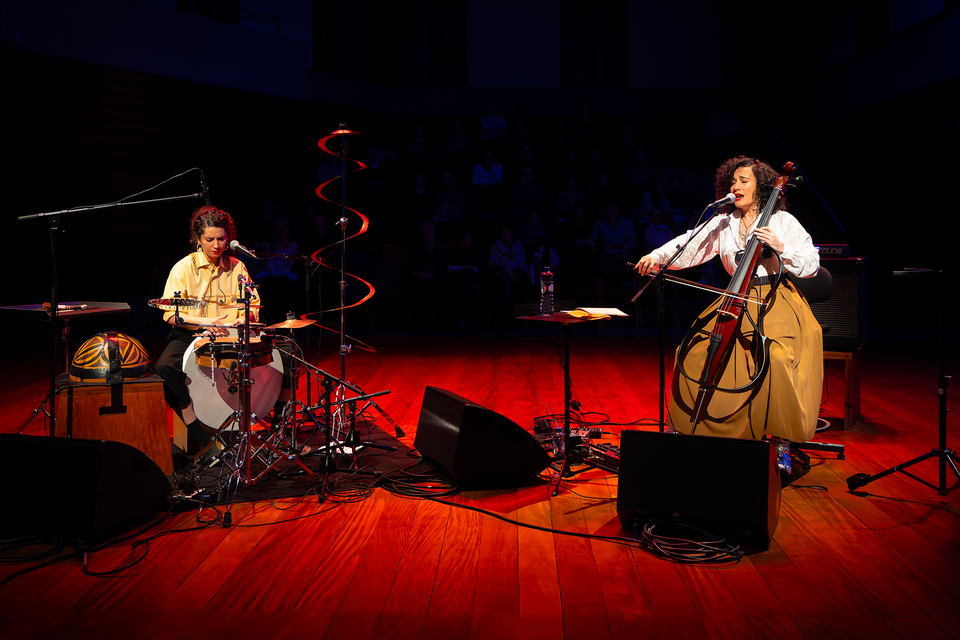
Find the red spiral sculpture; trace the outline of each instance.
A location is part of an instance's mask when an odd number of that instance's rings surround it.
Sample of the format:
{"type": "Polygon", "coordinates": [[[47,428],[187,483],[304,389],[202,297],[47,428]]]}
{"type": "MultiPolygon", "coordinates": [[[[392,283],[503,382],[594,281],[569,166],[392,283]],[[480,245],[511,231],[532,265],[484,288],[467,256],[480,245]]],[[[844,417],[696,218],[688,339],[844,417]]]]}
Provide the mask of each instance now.
{"type": "MultiPolygon", "coordinates": [[[[319,198],[332,204],[340,206],[358,216],[362,221],[361,227],[356,233],[336,241],[315,251],[311,256],[312,260],[322,267],[336,271],[340,270],[323,262],[320,257],[321,253],[335,246],[344,244],[346,240],[355,238],[367,232],[369,225],[369,219],[360,212],[330,198],[323,193],[324,188],[338,180],[345,180],[347,175],[365,169],[366,165],[360,161],[345,157],[345,150],[338,152],[330,151],[326,146],[327,141],[339,136],[354,135],[360,135],[360,133],[344,129],[339,129],[325,136],[318,141],[318,146],[325,152],[345,159],[356,164],[356,168],[334,177],[322,183],[317,187],[316,192],[319,198]]],[[[357,302],[332,309],[304,314],[300,317],[305,320],[312,315],[325,312],[340,311],[359,306],[371,298],[375,292],[374,285],[353,274],[343,274],[367,286],[368,292],[357,302]]],[[[374,353],[374,348],[354,338],[347,336],[360,348],[374,353]]],[[[321,328],[331,331],[335,330],[318,323],[321,328]]],[[[341,149],[346,149],[344,144],[341,149]]]]}

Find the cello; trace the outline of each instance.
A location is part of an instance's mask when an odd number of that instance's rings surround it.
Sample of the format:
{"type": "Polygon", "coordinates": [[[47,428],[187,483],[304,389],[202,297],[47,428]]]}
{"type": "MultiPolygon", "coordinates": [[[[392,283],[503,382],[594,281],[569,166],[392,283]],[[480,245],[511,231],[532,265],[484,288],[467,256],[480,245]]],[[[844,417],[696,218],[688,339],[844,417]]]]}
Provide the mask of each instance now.
{"type": "MultiPolygon", "coordinates": [[[[763,332],[763,318],[773,301],[784,272],[782,260],[753,234],[738,256],[738,261],[730,282],[712,313],[703,314],[686,335],[677,352],[677,365],[674,380],[674,400],[679,409],[690,416],[690,434],[694,433],[701,420],[707,417],[723,422],[724,416],[709,416],[708,407],[717,392],[731,395],[731,405],[737,410],[757,393],[768,370],[770,357],[770,342],[763,332]],[[757,268],[767,251],[776,255],[780,264],[769,292],[761,300],[750,296],[757,268]],[[733,362],[732,355],[737,349],[748,352],[753,365],[753,371],[745,371],[748,379],[744,384],[729,388],[721,387],[722,380],[733,362]],[[688,373],[684,365],[688,355],[703,341],[707,341],[703,365],[698,375],[694,376],[688,373]],[[691,408],[682,406],[677,391],[679,375],[696,384],[697,392],[691,408]],[[744,328],[744,320],[750,322],[754,339],[750,339],[744,328]],[[748,304],[757,304],[756,321],[747,308],[748,304]]],[[[795,172],[795,165],[788,161],[774,186],[756,223],[756,228],[768,226],[770,219],[775,212],[780,195],[795,172]]],[[[737,379],[740,372],[734,372],[737,379]]]]}

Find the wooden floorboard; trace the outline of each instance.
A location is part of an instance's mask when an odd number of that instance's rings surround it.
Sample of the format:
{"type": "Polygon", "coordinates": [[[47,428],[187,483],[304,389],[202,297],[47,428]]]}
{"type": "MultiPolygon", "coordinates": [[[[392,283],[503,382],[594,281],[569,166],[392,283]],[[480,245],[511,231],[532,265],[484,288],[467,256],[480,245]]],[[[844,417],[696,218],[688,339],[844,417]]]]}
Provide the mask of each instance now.
{"type": "MultiPolygon", "coordinates": [[[[638,545],[567,536],[556,532],[624,536],[617,511],[618,477],[595,469],[562,480],[559,497],[550,497],[551,468],[527,486],[462,492],[443,500],[477,509],[398,495],[377,487],[363,501],[340,503],[309,496],[234,505],[232,527],[198,525],[196,509],[172,515],[161,527],[178,531],[152,540],[145,561],[110,578],[88,577],[69,547],[64,560],[15,579],[0,588],[0,632],[3,638],[132,638],[172,640],[223,638],[416,638],[420,639],[635,638],[956,638],[960,630],[960,489],[945,496],[899,472],[849,493],[845,479],[857,473],[874,474],[930,451],[938,441],[935,362],[898,344],[871,344],[863,351],[862,412],[877,433],[831,429],[815,439],[846,445],[846,460],[814,452],[812,469],[783,490],[779,524],[769,550],[753,551],[739,562],[700,566],[664,561],[638,545]]],[[[368,392],[390,390],[376,402],[404,431],[403,443],[414,444],[425,386],[437,386],[477,402],[531,430],[536,416],[563,413],[562,333],[545,328],[518,335],[384,337],[373,339],[376,353],[355,351],[347,357],[347,378],[368,392]]],[[[572,332],[570,361],[574,396],[590,420],[606,415],[605,440],[617,444],[623,428],[657,429],[658,342],[578,327],[572,332]]],[[[48,367],[42,359],[24,359],[0,372],[0,432],[15,433],[46,394],[48,367]]],[[[127,540],[89,555],[91,569],[101,571],[123,566],[139,554],[127,540]]],[[[828,363],[822,416],[842,416],[843,378],[839,363],[828,363]]],[[[958,447],[960,390],[949,389],[948,446],[958,447]]],[[[336,340],[325,340],[316,363],[328,373],[341,374],[336,340]]],[[[934,484],[939,477],[936,459],[911,467],[914,474],[934,484]]],[[[387,419],[371,407],[365,415],[376,429],[394,433],[387,419]]],[[[0,580],[31,564],[0,564],[0,580]]],[[[719,459],[705,481],[723,478],[725,461],[719,459]]],[[[665,355],[669,375],[677,342],[670,340],[665,355]]],[[[39,416],[24,433],[44,433],[39,416]]],[[[661,482],[672,482],[667,464],[661,482]]]]}

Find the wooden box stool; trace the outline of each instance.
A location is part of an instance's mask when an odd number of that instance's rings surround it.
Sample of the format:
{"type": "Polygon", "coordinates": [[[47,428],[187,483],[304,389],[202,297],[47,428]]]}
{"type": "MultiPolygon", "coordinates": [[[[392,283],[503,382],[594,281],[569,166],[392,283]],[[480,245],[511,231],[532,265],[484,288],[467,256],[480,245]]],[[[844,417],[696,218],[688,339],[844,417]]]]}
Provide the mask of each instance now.
{"type": "Polygon", "coordinates": [[[103,383],[74,382],[64,373],[58,380],[57,389],[58,397],[55,436],[116,441],[132,446],[149,456],[167,476],[174,473],[162,379],[155,375],[126,381],[114,387],[103,383]]]}

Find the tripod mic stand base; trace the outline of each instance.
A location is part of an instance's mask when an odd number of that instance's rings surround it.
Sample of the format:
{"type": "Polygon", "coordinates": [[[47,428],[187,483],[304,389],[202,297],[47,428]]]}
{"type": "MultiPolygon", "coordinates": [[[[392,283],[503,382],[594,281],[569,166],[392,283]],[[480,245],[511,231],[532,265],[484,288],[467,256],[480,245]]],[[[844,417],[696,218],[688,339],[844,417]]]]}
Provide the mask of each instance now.
{"type": "Polygon", "coordinates": [[[894,473],[899,472],[937,491],[939,495],[945,496],[960,485],[960,469],[957,465],[957,453],[949,449],[934,449],[929,452],[911,460],[893,467],[874,475],[859,473],[847,478],[848,490],[853,493],[859,488],[876,480],[894,473]],[[939,480],[940,486],[935,485],[907,471],[906,468],[930,458],[939,458],[942,467],[939,480]],[[944,471],[947,465],[951,468],[959,481],[953,485],[947,488],[944,471]]]}

